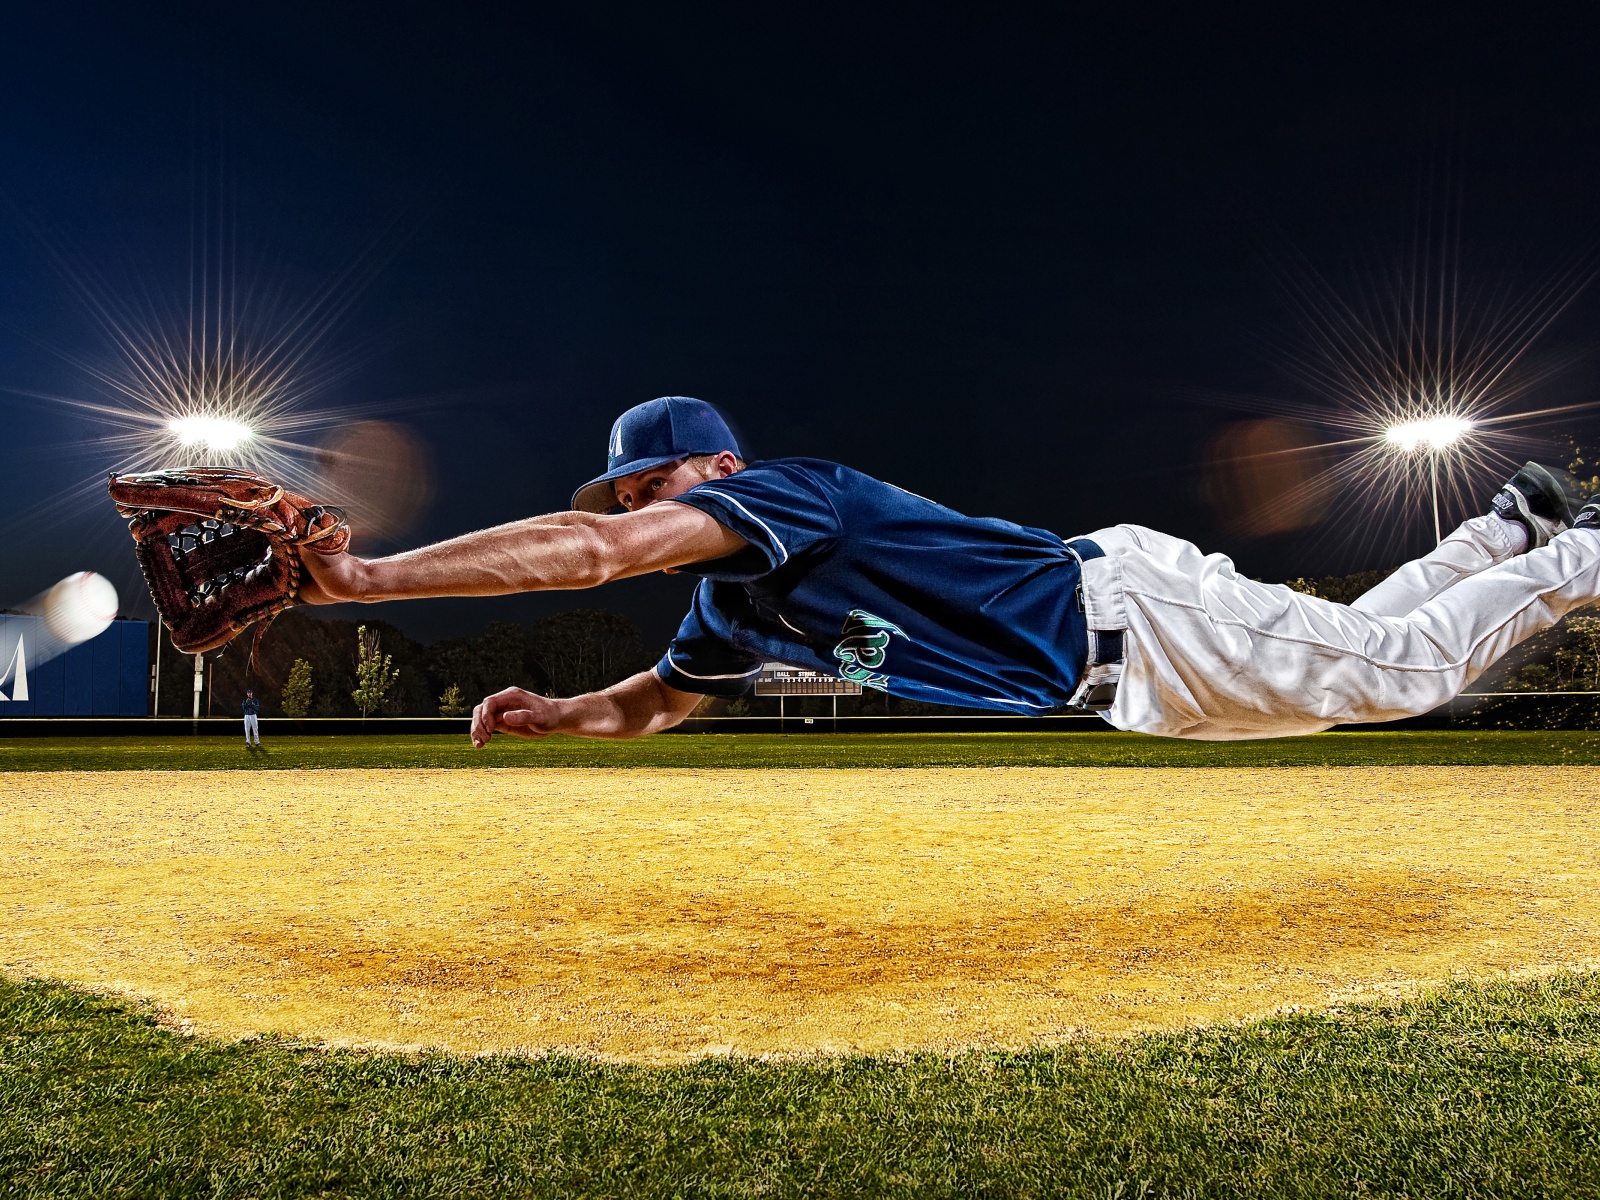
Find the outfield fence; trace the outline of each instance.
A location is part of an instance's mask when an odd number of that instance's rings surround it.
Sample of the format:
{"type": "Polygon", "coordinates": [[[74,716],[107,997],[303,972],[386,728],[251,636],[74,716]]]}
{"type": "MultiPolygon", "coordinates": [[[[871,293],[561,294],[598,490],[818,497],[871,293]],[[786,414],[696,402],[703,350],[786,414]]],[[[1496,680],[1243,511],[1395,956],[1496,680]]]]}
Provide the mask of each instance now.
{"type": "MultiPolygon", "coordinates": [[[[1088,732],[1110,728],[1098,715],[1081,713],[1022,716],[993,713],[833,717],[821,715],[690,717],[672,733],[867,733],[1088,732]]],[[[1342,726],[1343,730],[1550,729],[1600,729],[1600,691],[1572,692],[1467,693],[1425,715],[1389,723],[1342,726]]],[[[238,716],[200,718],[0,718],[0,737],[165,735],[242,736],[242,722],[238,716]]],[[[268,718],[260,720],[264,736],[306,735],[419,734],[465,735],[470,723],[468,717],[268,718]]]]}

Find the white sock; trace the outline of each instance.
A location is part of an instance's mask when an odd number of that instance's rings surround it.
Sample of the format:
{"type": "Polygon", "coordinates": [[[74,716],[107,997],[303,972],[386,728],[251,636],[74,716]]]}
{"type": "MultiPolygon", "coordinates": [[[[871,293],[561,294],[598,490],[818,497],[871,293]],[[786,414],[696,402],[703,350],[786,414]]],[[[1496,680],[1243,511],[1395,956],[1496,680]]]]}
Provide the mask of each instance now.
{"type": "Polygon", "coordinates": [[[1508,540],[1513,547],[1511,551],[1511,556],[1521,555],[1528,549],[1531,539],[1528,529],[1521,521],[1499,517],[1500,523],[1505,527],[1509,536],[1508,540]]]}

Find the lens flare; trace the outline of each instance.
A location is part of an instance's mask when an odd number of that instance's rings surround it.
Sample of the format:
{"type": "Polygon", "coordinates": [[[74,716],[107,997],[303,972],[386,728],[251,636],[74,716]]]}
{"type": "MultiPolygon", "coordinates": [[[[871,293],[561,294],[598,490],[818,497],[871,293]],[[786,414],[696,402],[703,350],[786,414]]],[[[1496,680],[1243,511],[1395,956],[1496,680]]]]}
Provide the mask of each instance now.
{"type": "MultiPolygon", "coordinates": [[[[12,551],[67,524],[81,553],[93,550],[92,562],[124,564],[113,582],[139,613],[151,610],[122,525],[107,502],[106,476],[192,467],[253,470],[292,490],[347,508],[355,521],[376,507],[363,497],[334,494],[324,483],[324,447],[329,439],[359,423],[433,407],[441,396],[362,396],[361,374],[379,345],[368,338],[353,344],[346,321],[361,296],[416,228],[403,211],[367,226],[365,246],[299,245],[290,257],[249,233],[250,199],[227,188],[203,162],[194,177],[187,260],[173,251],[179,230],[144,230],[149,245],[129,246],[127,254],[86,256],[42,221],[25,221],[35,249],[79,307],[83,325],[66,342],[42,347],[73,370],[70,382],[28,386],[0,371],[0,410],[21,402],[51,410],[52,440],[31,442],[28,449],[49,459],[56,487],[0,514],[0,542],[12,551]]],[[[392,489],[403,486],[374,467],[360,479],[381,477],[392,489]]],[[[372,521],[371,532],[393,528],[372,521]]]]}
{"type": "MultiPolygon", "coordinates": [[[[236,230],[215,246],[203,235],[192,249],[188,280],[173,275],[104,274],[104,267],[70,254],[40,231],[39,245],[79,303],[94,335],[83,350],[51,349],[81,375],[72,394],[19,389],[0,379],[0,392],[72,413],[81,423],[72,438],[46,447],[64,465],[80,458],[92,464],[88,473],[30,509],[0,517],[0,537],[31,526],[42,511],[61,512],[63,505],[103,511],[106,475],[196,466],[254,470],[299,491],[322,496],[320,448],[334,433],[364,419],[394,416],[430,402],[427,397],[349,402],[346,398],[364,357],[355,347],[339,346],[344,319],[398,242],[399,228],[391,225],[342,267],[302,292],[262,258],[256,267],[240,266],[236,230]]],[[[200,213],[199,228],[221,228],[214,213],[200,213]]]]}
{"type": "MultiPolygon", "coordinates": [[[[1286,450],[1219,451],[1229,477],[1257,476],[1256,491],[1271,490],[1278,510],[1323,512],[1315,530],[1299,526],[1295,553],[1327,559],[1330,541],[1347,567],[1389,565],[1411,556],[1458,520],[1485,511],[1496,486],[1530,458],[1561,466],[1567,444],[1591,440],[1600,403],[1585,395],[1575,366],[1583,351],[1539,344],[1600,272],[1600,254],[1577,254],[1542,274],[1465,271],[1461,261],[1461,235],[1453,218],[1419,223],[1408,252],[1367,254],[1336,282],[1296,253],[1279,270],[1289,327],[1264,337],[1259,346],[1284,374],[1288,387],[1276,394],[1206,396],[1210,402],[1263,419],[1297,422],[1308,434],[1291,449],[1295,460],[1325,464],[1304,479],[1282,480],[1286,450]]],[[[1225,518],[1238,506],[1225,488],[1216,501],[1225,518]]],[[[1279,531],[1272,523],[1259,536],[1279,531]]]]}

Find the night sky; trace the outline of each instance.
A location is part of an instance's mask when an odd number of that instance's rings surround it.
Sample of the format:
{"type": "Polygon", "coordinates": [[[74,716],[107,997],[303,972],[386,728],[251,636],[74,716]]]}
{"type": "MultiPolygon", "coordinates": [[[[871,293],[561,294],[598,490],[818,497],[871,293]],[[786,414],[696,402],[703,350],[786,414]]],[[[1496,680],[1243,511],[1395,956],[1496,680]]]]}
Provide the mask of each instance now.
{"type": "MultiPolygon", "coordinates": [[[[150,615],[123,526],[92,480],[109,466],[92,420],[31,395],[91,395],[89,368],[115,359],[84,296],[135,309],[183,297],[196,245],[219,246],[250,289],[294,299],[332,288],[349,305],[317,350],[318,405],[386,414],[415,428],[434,454],[438,496],[405,545],[564,506],[574,487],[603,468],[606,430],[622,408],[663,393],[699,396],[724,409],[758,458],[805,454],[842,461],[963,510],[1074,533],[1129,520],[1193,539],[1267,580],[1380,565],[1420,547],[1395,495],[1381,505],[1334,505],[1329,520],[1292,534],[1252,536],[1208,498],[1204,449],[1230,423],[1312,396],[1281,367],[1305,340],[1285,303],[1285,286],[1311,268],[1342,290],[1409,260],[1428,228],[1452,230],[1452,259],[1473,286],[1528,291],[1595,256],[1600,210],[1596,20],[1508,5],[1475,17],[1459,6],[1126,5],[1090,18],[1064,5],[1041,17],[924,5],[693,6],[537,5],[512,17],[486,7],[316,4],[18,6],[0,39],[0,546],[6,606],[81,568],[106,572],[136,615],[150,615]]],[[[657,577],[585,594],[391,605],[381,614],[424,639],[596,602],[629,613],[659,642],[677,625],[690,582],[657,577]]],[[[1548,372],[1521,402],[1532,408],[1593,399],[1600,293],[1590,289],[1543,334],[1526,361],[1548,372]]],[[[1559,462],[1558,434],[1596,441],[1597,418],[1582,413],[1537,432],[1559,462]]]]}

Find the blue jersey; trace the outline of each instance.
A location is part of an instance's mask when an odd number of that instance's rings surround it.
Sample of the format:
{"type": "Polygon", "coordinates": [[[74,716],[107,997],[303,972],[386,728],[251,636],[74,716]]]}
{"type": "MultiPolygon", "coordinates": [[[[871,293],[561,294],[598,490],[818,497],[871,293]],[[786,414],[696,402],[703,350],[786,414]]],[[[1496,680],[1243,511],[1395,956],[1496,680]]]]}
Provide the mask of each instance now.
{"type": "Polygon", "coordinates": [[[841,465],[806,458],[758,462],[728,478],[706,482],[673,499],[705,512],[750,543],[732,556],[681,568],[702,577],[691,610],[656,670],[662,681],[681,691],[729,696],[748,691],[763,662],[776,661],[833,675],[899,696],[950,705],[1042,714],[1070,700],[1087,656],[1086,624],[1078,602],[1079,565],[1056,534],[996,519],[975,519],[841,465]]]}

